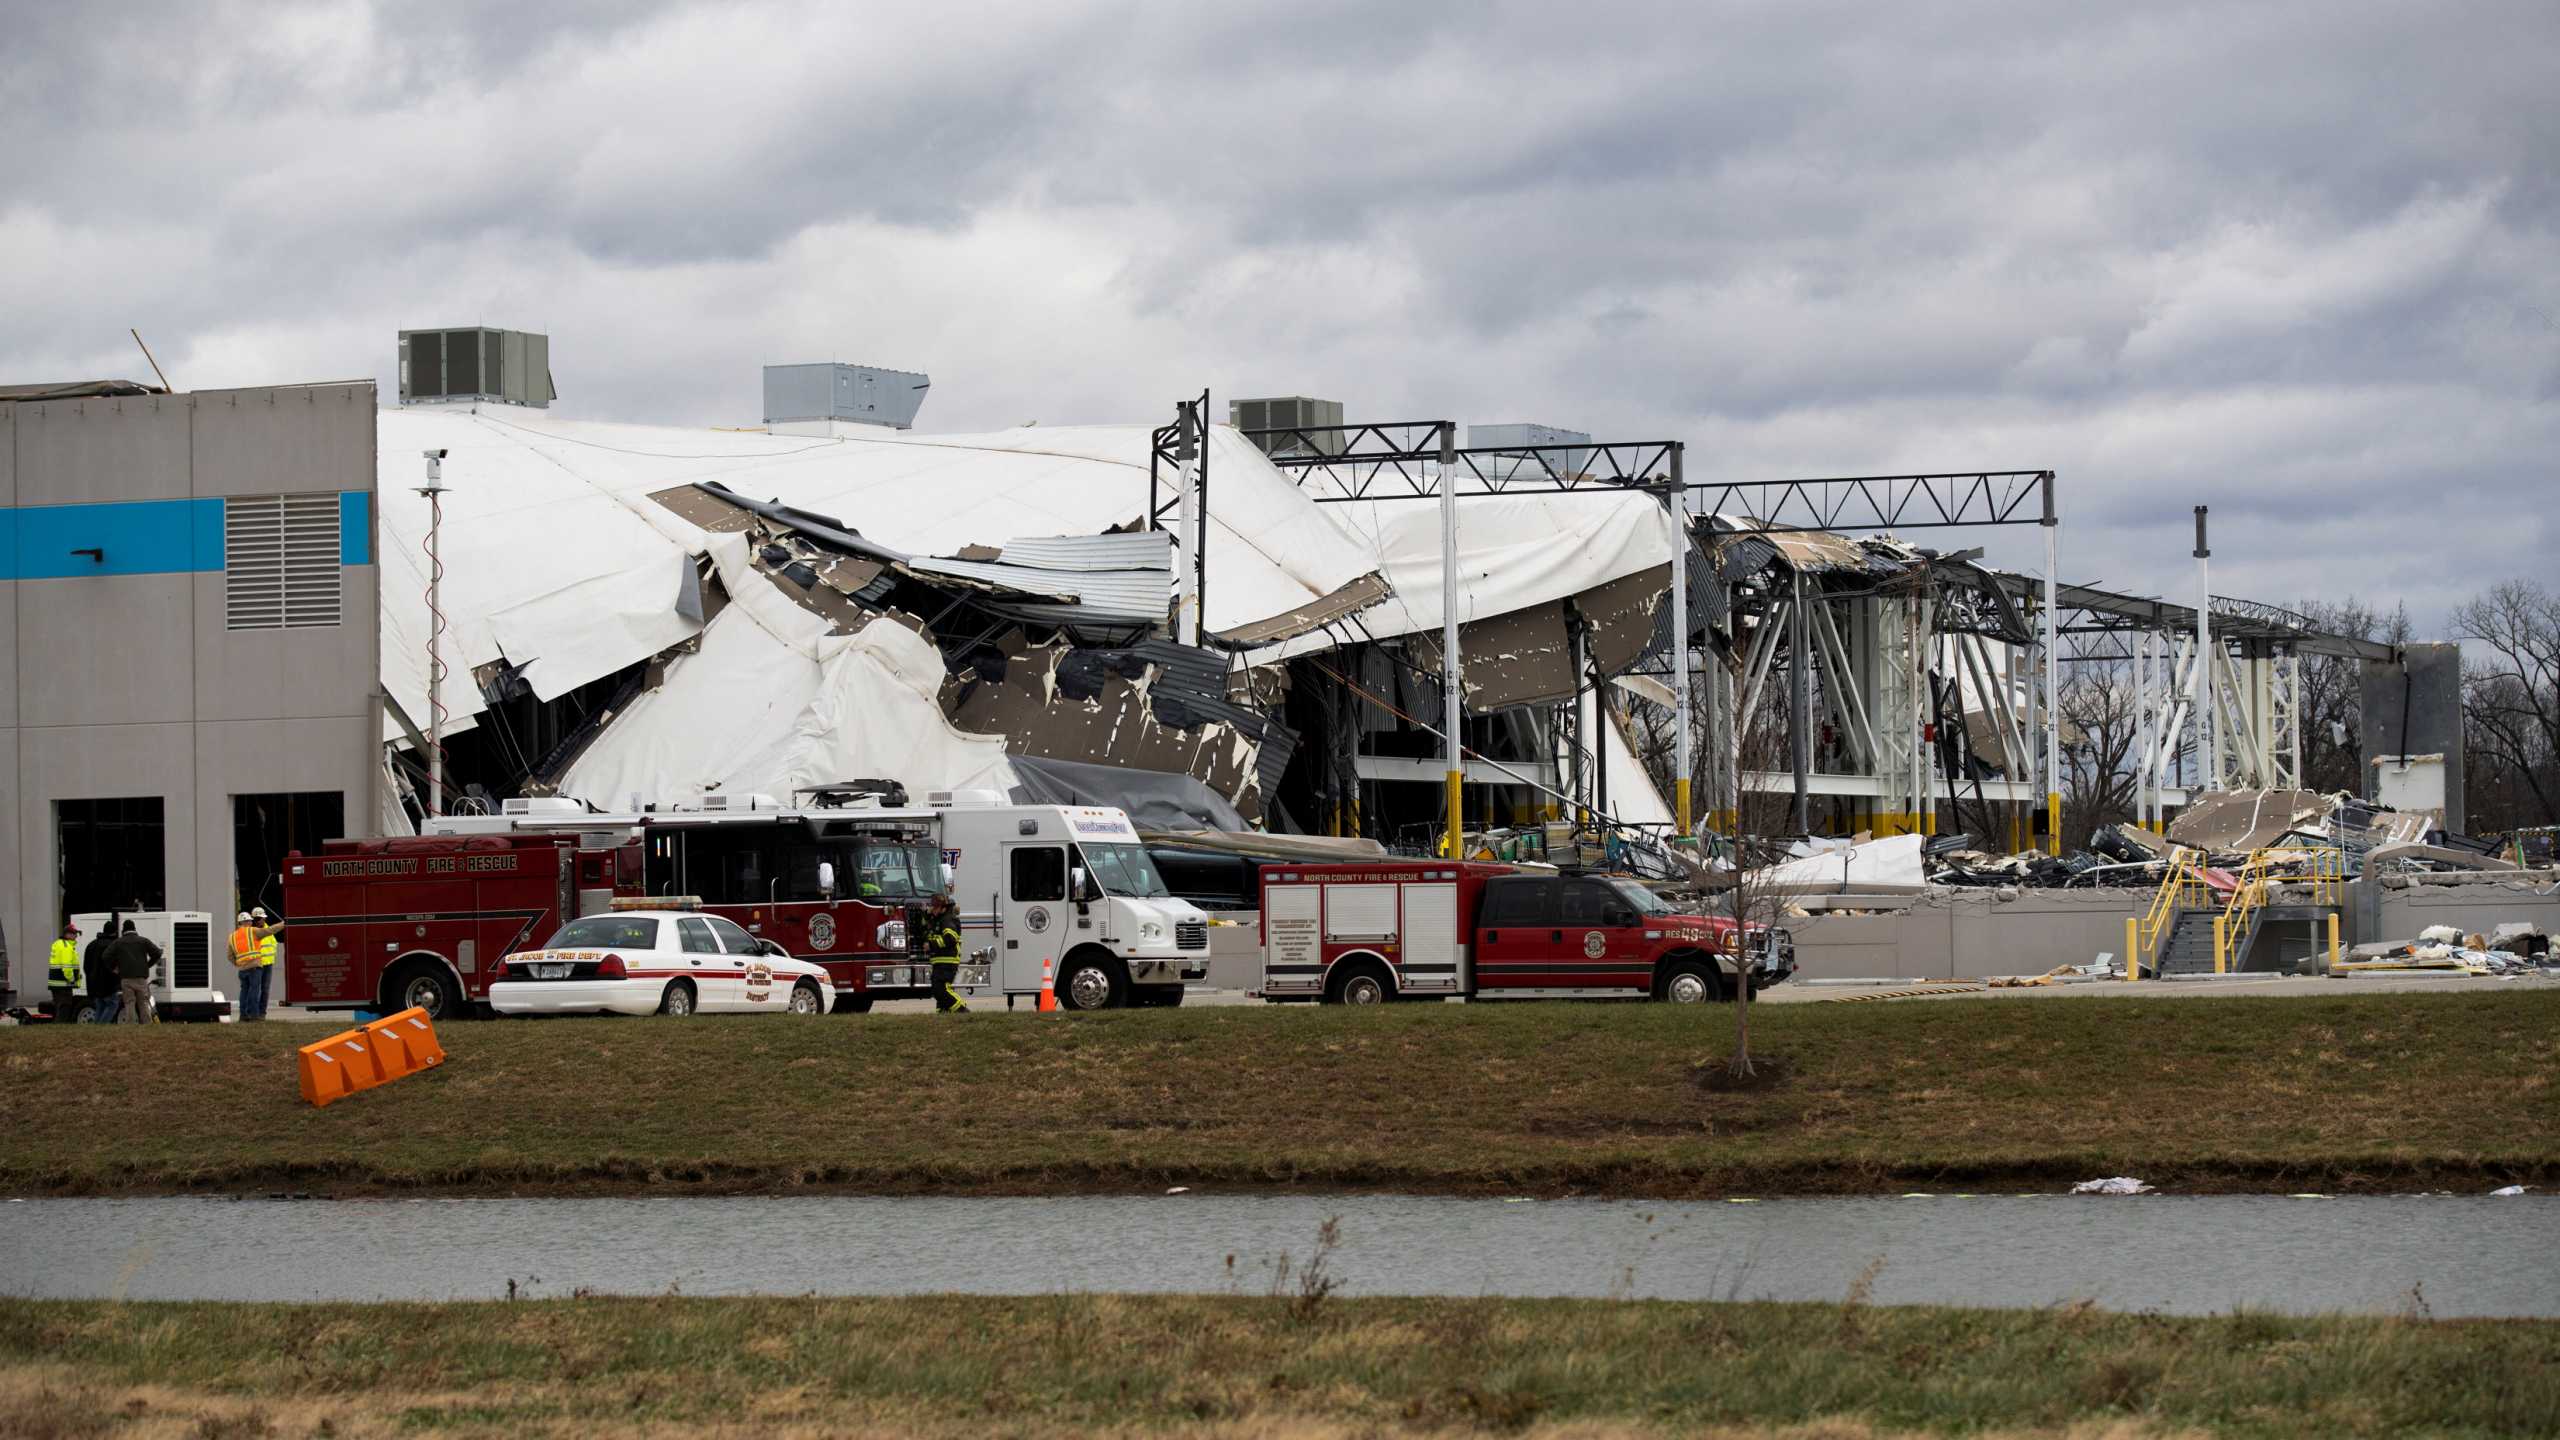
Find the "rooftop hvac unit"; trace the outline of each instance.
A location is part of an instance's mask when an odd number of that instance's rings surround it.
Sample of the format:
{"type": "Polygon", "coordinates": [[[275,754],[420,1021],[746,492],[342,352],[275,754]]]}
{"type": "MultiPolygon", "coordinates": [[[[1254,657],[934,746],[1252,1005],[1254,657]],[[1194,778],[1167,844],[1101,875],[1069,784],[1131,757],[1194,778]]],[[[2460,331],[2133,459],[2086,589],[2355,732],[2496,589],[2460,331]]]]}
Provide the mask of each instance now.
{"type": "Polygon", "coordinates": [[[474,326],[466,329],[400,331],[399,393],[402,404],[485,401],[545,408],[557,397],[550,376],[547,335],[474,326]]]}
{"type": "Polygon", "coordinates": [[[1472,462],[1476,471],[1489,479],[1512,480],[1532,479],[1544,476],[1574,476],[1586,473],[1592,454],[1589,433],[1536,424],[1469,425],[1466,444],[1470,450],[1494,450],[1524,447],[1521,454],[1480,456],[1472,462]],[[1577,448],[1529,453],[1525,447],[1570,446],[1577,448]]]}
{"type": "MultiPolygon", "coordinates": [[[[1230,401],[1230,422],[1241,430],[1289,430],[1339,426],[1345,422],[1343,402],[1303,397],[1277,397],[1230,401]]],[[[1300,435],[1281,434],[1251,436],[1258,447],[1273,456],[1338,455],[1344,453],[1347,437],[1339,433],[1300,435]]]]}
{"type": "Polygon", "coordinates": [[[731,793],[713,792],[702,796],[700,810],[706,813],[724,813],[762,810],[769,811],[780,808],[773,796],[760,793],[731,793]]]}
{"type": "Polygon", "coordinates": [[[767,426],[805,425],[832,422],[859,423],[898,429],[910,429],[929,389],[931,380],[925,373],[829,362],[825,363],[771,365],[763,367],[764,421],[767,426]]]}
{"type": "Polygon", "coordinates": [[[539,796],[535,797],[511,797],[501,801],[501,813],[506,816],[585,814],[585,807],[574,798],[556,796],[539,796]]]}

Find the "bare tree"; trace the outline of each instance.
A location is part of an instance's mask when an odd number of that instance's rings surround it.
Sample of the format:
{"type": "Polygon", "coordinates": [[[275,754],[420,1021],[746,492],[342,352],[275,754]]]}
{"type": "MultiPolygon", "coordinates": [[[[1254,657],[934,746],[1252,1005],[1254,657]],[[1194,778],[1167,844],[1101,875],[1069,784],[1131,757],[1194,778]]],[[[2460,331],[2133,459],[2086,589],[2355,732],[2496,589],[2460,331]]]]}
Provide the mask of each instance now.
{"type": "MultiPolygon", "coordinates": [[[[2361,795],[2365,787],[2361,737],[2362,660],[2344,657],[2306,654],[2300,660],[2301,783],[2305,789],[2361,795]]],[[[2405,604],[2385,613],[2351,597],[2341,602],[2302,600],[2290,607],[2310,620],[2314,630],[2397,645],[2409,642],[2413,629],[2405,604]]]]}
{"type": "Polygon", "coordinates": [[[2085,639],[2074,644],[2075,653],[2065,657],[2056,708],[2063,736],[2063,834],[2083,838],[2104,826],[2130,818],[2135,808],[2138,760],[2134,751],[2141,732],[2137,693],[2128,663],[2098,651],[2085,639]]]}
{"type": "Polygon", "coordinates": [[[2534,581],[2512,579],[2456,609],[2451,619],[2455,635],[2466,642],[2464,676],[2467,764],[2477,768],[2484,791],[2508,803],[2472,820],[2476,826],[2499,820],[2506,829],[2520,823],[2553,823],[2560,815],[2553,802],[2560,793],[2560,597],[2534,581]]]}

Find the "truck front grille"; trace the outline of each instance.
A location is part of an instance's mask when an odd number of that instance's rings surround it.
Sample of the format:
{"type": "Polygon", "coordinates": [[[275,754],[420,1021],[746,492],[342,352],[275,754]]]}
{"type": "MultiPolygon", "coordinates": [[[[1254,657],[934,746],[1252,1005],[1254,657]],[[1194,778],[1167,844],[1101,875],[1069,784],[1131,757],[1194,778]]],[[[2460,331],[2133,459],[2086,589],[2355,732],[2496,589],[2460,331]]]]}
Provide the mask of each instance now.
{"type": "Polygon", "coordinates": [[[176,988],[206,988],[209,984],[209,965],[210,949],[209,926],[201,922],[178,922],[173,927],[171,954],[171,983],[176,988]]]}
{"type": "Polygon", "coordinates": [[[1207,924],[1202,920],[1178,921],[1175,927],[1176,947],[1181,950],[1202,950],[1208,947],[1207,924]]]}

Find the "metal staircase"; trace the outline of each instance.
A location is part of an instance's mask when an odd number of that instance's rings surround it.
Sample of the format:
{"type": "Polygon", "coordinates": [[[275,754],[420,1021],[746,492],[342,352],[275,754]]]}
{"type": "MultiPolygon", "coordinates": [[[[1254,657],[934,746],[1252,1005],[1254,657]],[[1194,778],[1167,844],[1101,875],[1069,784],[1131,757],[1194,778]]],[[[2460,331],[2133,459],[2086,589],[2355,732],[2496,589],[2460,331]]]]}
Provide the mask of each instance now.
{"type": "Polygon", "coordinates": [[[2147,967],[2162,977],[2240,971],[2267,920],[2312,920],[2335,915],[2344,899],[2344,855],[2333,848],[2305,847],[2254,851],[2240,869],[2228,897],[2218,896],[2206,877],[2202,854],[2184,848],[2173,853],[2161,885],[2145,914],[2127,921],[2128,979],[2147,967]],[[2300,887],[2304,893],[2288,896],[2281,887],[2300,887]]]}
{"type": "MultiPolygon", "coordinates": [[[[2178,910],[2165,942],[2157,954],[2157,973],[2163,977],[2218,973],[2217,942],[2220,935],[2222,915],[2218,911],[2206,908],[2178,910]]],[[[2244,945],[2239,953],[2247,953],[2244,945]]]]}

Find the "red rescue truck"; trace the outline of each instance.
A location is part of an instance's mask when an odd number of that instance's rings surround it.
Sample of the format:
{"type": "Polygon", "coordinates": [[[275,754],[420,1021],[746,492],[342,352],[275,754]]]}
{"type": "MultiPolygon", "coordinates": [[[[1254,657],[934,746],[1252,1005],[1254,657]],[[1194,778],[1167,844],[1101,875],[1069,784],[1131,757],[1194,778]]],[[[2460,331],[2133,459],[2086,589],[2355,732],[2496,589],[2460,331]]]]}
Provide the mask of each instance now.
{"type": "Polygon", "coordinates": [[[313,1008],[372,1008],[387,1012],[417,1006],[442,1019],[485,999],[489,969],[508,953],[539,944],[570,917],[607,906],[617,891],[637,890],[641,853],[637,844],[583,845],[575,835],[493,834],[329,841],[315,855],[290,854],[283,865],[285,1003],[313,1008]]]}
{"type": "Polygon", "coordinates": [[[1334,865],[1273,865],[1262,871],[1263,996],[1266,1000],[1361,1004],[1455,996],[1472,999],[1643,998],[1690,1004],[1731,998],[1746,980],[1755,993],[1786,978],[1795,968],[1792,942],[1782,929],[1755,927],[1740,947],[1732,917],[1678,912],[1636,881],[1560,874],[1492,863],[1435,861],[1334,865]]]}

